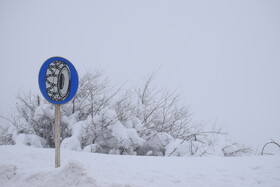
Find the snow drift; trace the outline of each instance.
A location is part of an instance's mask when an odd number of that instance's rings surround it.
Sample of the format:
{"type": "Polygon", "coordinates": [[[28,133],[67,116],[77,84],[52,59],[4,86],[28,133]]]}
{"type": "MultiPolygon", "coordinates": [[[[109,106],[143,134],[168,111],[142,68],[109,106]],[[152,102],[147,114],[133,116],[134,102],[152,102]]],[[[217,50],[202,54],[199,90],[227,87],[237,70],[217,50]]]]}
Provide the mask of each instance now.
{"type": "Polygon", "coordinates": [[[54,149],[47,149],[24,146],[0,146],[0,184],[4,187],[23,187],[38,186],[42,187],[53,186],[66,186],[111,187],[179,187],[193,186],[192,187],[210,186],[221,187],[227,186],[238,187],[252,186],[277,187],[280,183],[280,156],[274,156],[228,157],[156,157],[100,154],[63,150],[61,156],[62,162],[60,168],[54,169],[54,149]]]}

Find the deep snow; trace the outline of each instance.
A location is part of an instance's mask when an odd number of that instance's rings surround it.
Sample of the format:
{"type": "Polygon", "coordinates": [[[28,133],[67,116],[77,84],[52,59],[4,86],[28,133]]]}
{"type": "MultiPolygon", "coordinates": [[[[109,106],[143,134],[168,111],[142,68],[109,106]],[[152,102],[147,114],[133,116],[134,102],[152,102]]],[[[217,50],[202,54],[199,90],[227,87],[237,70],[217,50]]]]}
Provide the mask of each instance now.
{"type": "Polygon", "coordinates": [[[0,186],[7,187],[19,186],[17,187],[44,186],[82,186],[105,187],[166,187],[207,186],[276,186],[280,186],[280,156],[231,157],[163,157],[125,156],[98,154],[65,150],[61,151],[61,167],[57,169],[54,168],[54,149],[50,149],[36,148],[24,146],[0,146],[0,186]]]}

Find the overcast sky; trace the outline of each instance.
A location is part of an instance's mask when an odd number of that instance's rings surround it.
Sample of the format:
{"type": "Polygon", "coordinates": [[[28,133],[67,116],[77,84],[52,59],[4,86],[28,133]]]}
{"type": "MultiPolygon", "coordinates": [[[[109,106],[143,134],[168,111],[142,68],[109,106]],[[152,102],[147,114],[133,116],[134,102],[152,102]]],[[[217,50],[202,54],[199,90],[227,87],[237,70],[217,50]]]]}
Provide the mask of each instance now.
{"type": "Polygon", "coordinates": [[[266,0],[202,1],[166,1],[162,0],[132,1],[128,0],[116,1],[36,1],[20,1],[0,0],[0,78],[1,82],[0,113],[6,115],[15,104],[15,92],[29,90],[39,93],[38,84],[38,72],[43,62],[50,57],[55,56],[65,57],[73,63],[78,71],[93,68],[104,69],[106,73],[114,83],[121,83],[125,82],[129,85],[137,85],[150,73],[159,69],[156,81],[158,88],[177,89],[182,95],[182,102],[190,106],[195,120],[212,121],[218,120],[218,125],[230,133],[232,137],[240,142],[253,146],[261,146],[271,138],[280,142],[280,0],[266,0]]]}

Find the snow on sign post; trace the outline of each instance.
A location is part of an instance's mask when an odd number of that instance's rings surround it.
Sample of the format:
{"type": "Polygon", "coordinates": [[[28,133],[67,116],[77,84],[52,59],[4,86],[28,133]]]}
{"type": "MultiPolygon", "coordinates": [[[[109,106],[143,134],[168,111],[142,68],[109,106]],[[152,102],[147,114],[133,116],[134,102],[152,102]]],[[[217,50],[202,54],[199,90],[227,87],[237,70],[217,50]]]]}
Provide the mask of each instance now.
{"type": "Polygon", "coordinates": [[[61,104],[64,104],[71,100],[75,95],[78,88],[78,75],[76,70],[72,63],[66,59],[61,57],[52,57],[45,61],[40,70],[39,75],[39,86],[43,96],[50,102],[55,105],[55,168],[60,167],[60,125],[61,115],[60,108],[61,104]]]}

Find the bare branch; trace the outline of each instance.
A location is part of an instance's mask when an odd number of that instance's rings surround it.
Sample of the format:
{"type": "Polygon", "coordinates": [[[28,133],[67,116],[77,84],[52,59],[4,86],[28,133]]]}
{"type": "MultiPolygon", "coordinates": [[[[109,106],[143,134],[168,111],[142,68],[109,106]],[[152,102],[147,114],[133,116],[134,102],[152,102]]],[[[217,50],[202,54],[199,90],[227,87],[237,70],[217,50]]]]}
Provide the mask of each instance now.
{"type": "Polygon", "coordinates": [[[273,140],[270,141],[272,142],[267,142],[263,147],[261,153],[262,157],[263,156],[265,147],[270,144],[272,144],[278,146],[280,149],[280,144],[279,144],[273,140]]]}

